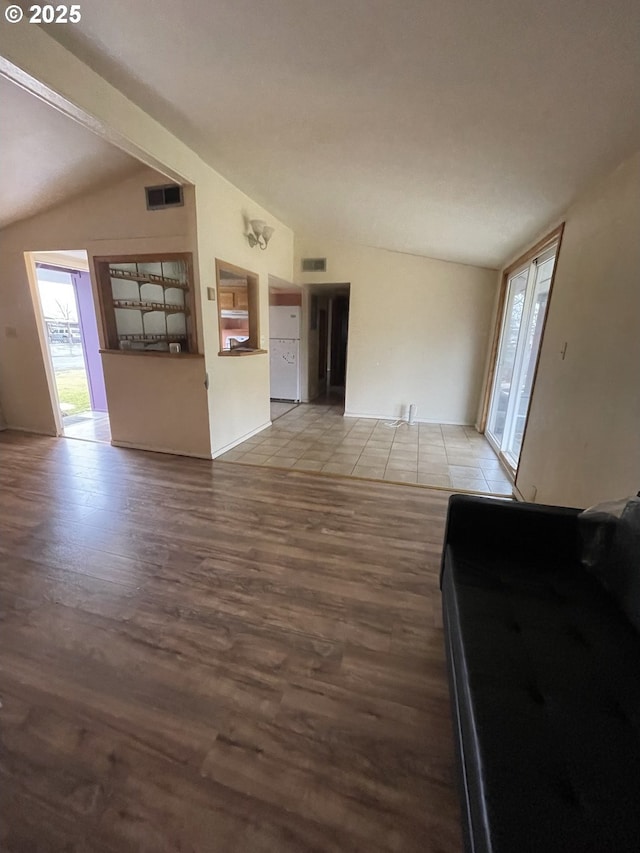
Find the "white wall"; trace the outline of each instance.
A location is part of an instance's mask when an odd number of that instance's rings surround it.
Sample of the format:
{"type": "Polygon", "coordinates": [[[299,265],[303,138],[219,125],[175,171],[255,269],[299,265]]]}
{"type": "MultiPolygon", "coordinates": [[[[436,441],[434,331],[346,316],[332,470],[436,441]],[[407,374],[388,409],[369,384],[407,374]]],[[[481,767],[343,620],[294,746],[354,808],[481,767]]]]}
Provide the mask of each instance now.
{"type": "Polygon", "coordinates": [[[498,279],[496,271],[366,247],[295,237],[295,269],[299,271],[302,257],[327,257],[327,273],[296,273],[298,282],[309,284],[327,282],[351,284],[347,372],[346,412],[350,415],[394,418],[401,415],[411,402],[418,406],[418,420],[448,423],[473,424],[476,418],[493,305],[498,279]]]}
{"type": "Polygon", "coordinates": [[[523,497],[537,502],[581,506],[636,493],[640,486],[640,152],[580,198],[568,210],[525,439],[516,484],[523,497]],[[566,341],[566,359],[560,355],[566,341]]]}

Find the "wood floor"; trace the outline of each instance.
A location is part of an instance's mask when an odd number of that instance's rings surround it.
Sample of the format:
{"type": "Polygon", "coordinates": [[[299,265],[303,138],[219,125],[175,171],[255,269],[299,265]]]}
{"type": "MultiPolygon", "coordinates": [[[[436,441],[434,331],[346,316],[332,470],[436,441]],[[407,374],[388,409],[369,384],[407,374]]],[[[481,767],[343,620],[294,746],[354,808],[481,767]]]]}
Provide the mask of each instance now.
{"type": "Polygon", "coordinates": [[[81,441],[33,437],[5,431],[0,442],[0,851],[39,853],[165,853],[297,853],[301,851],[458,853],[461,849],[450,714],[439,613],[437,578],[447,494],[403,486],[150,454],[81,441]]]}

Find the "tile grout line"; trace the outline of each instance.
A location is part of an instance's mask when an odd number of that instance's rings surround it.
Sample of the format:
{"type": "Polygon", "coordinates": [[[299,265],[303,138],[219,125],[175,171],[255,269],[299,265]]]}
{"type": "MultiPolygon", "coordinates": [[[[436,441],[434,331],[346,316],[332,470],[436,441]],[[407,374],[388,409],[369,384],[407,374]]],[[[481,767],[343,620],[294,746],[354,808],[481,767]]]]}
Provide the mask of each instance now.
{"type": "Polygon", "coordinates": [[[501,471],[485,473],[482,464],[485,459],[490,466],[496,461],[495,454],[491,457],[475,455],[475,448],[481,447],[486,440],[477,433],[473,436],[466,431],[453,431],[448,437],[442,424],[418,425],[414,433],[398,428],[389,437],[382,427],[385,421],[365,422],[357,418],[350,424],[341,414],[330,409],[322,411],[304,411],[301,406],[277,419],[283,423],[274,426],[257,441],[253,437],[239,454],[239,458],[222,460],[266,467],[360,478],[367,475],[356,472],[356,468],[377,469],[381,472],[374,479],[379,482],[400,482],[446,489],[468,487],[474,492],[498,494],[490,484],[502,485],[508,495],[511,484],[505,483],[501,471]],[[438,471],[421,473],[422,458],[430,456],[438,471]],[[277,464],[281,458],[294,459],[289,466],[277,464]],[[455,474],[451,468],[468,468],[467,474],[455,474]],[[354,457],[350,462],[335,461],[341,455],[354,457]],[[345,441],[355,441],[355,445],[342,446],[345,441]],[[446,466],[447,474],[440,470],[438,466],[446,466]],[[440,485],[446,476],[449,485],[440,485]],[[454,478],[463,485],[453,486],[454,478]],[[276,443],[267,448],[271,439],[276,443]],[[328,455],[326,459],[312,457],[328,455]],[[474,436],[481,440],[474,443],[474,436]],[[333,465],[339,470],[330,470],[333,465]],[[292,443],[299,446],[289,448],[292,443]]]}

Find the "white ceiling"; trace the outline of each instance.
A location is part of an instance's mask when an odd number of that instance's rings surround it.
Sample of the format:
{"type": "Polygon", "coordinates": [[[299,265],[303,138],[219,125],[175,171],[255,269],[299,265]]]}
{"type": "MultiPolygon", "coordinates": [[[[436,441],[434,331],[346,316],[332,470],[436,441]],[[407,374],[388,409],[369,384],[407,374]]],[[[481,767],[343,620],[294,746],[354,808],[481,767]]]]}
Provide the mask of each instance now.
{"type": "Polygon", "coordinates": [[[271,0],[270,4],[255,0],[112,0],[83,7],[79,26],[48,26],[49,32],[202,155],[205,160],[293,228],[380,247],[489,266],[497,266],[562,211],[576,193],[640,146],[640,4],[635,0],[521,0],[271,0]]]}
{"type": "Polygon", "coordinates": [[[138,162],[14,84],[0,77],[0,228],[53,206],[71,197],[112,180],[116,180],[141,167],[138,162]]]}

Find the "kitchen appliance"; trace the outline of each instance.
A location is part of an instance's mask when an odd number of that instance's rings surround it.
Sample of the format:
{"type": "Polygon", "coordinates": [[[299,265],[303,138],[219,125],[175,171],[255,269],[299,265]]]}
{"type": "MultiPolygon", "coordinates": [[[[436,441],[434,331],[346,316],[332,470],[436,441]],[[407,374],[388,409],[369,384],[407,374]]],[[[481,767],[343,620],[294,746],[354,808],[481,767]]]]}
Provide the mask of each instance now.
{"type": "Polygon", "coordinates": [[[271,386],[270,393],[271,399],[299,402],[300,398],[300,334],[301,308],[297,306],[271,306],[270,311],[270,376],[271,386]]]}

